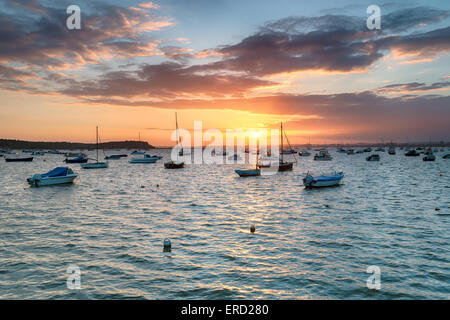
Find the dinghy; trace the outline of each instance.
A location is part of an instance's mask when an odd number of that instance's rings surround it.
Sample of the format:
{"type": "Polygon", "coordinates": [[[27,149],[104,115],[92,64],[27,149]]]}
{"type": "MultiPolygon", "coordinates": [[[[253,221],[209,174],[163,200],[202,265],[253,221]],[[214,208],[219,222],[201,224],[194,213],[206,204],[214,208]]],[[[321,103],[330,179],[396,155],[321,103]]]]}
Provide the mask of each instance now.
{"type": "Polygon", "coordinates": [[[81,164],[81,167],[84,169],[93,169],[108,168],[108,162],[99,162],[98,159],[99,142],[98,131],[98,125],[96,128],[96,162],[92,163],[87,163],[81,164]]]}
{"type": "Polygon", "coordinates": [[[377,154],[373,154],[369,156],[365,159],[368,161],[380,161],[380,156],[377,154]]]}
{"type": "Polygon", "coordinates": [[[29,162],[33,161],[33,157],[19,158],[6,158],[5,156],[5,161],[8,162],[29,162]]]}
{"type": "Polygon", "coordinates": [[[260,169],[249,169],[247,170],[235,170],[236,173],[241,177],[245,177],[260,176],[261,174],[261,173],[260,169]]]}
{"type": "Polygon", "coordinates": [[[388,150],[388,154],[391,155],[395,155],[396,153],[395,147],[390,147],[388,150]]]}
{"type": "Polygon", "coordinates": [[[442,157],[444,159],[450,159],[450,154],[447,154],[442,157]]]}
{"type": "Polygon", "coordinates": [[[36,174],[26,180],[32,186],[37,187],[50,185],[65,184],[72,183],[77,176],[70,168],[66,167],[58,167],[44,174],[36,174]]]}
{"type": "Polygon", "coordinates": [[[344,173],[342,172],[326,175],[313,176],[313,175],[308,172],[303,179],[303,183],[306,189],[307,188],[314,188],[329,187],[336,186],[340,184],[344,176],[344,173]]]}
{"type": "Polygon", "coordinates": [[[426,154],[424,158],[423,156],[423,161],[434,161],[436,160],[436,156],[433,154],[427,154],[427,156],[426,154]]]}
{"type": "MultiPolygon", "coordinates": [[[[184,168],[185,164],[184,162],[179,160],[178,158],[179,156],[183,156],[183,149],[182,145],[181,145],[181,149],[177,154],[177,158],[176,160],[172,160],[163,164],[166,169],[179,169],[184,168]]],[[[177,113],[175,111],[176,129],[176,134],[177,144],[179,143],[181,144],[181,142],[179,137],[177,117],[177,113]]]]}
{"type": "Polygon", "coordinates": [[[299,156],[306,157],[311,155],[311,153],[306,150],[302,150],[298,152],[299,156]]]}

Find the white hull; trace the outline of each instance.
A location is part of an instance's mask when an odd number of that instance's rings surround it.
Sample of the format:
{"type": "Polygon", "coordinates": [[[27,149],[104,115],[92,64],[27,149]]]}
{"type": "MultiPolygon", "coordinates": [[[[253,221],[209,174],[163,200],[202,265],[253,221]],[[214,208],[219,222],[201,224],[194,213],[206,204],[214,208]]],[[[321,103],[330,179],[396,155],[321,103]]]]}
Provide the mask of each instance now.
{"type": "Polygon", "coordinates": [[[340,184],[344,176],[342,173],[330,176],[320,176],[316,178],[315,178],[309,174],[305,176],[304,180],[303,178],[303,183],[306,188],[314,188],[329,187],[341,185],[340,184]]]}
{"type": "Polygon", "coordinates": [[[66,184],[73,183],[73,182],[77,176],[76,174],[72,174],[70,175],[59,177],[55,177],[43,178],[40,180],[35,180],[32,184],[31,182],[29,183],[33,186],[41,187],[39,186],[45,186],[62,184],[66,184]]]}

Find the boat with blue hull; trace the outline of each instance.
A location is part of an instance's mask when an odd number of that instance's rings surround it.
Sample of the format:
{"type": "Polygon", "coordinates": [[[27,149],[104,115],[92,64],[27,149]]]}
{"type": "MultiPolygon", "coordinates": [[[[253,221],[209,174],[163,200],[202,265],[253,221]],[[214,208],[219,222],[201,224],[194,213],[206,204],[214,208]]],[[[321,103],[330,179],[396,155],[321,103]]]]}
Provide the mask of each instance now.
{"type": "Polygon", "coordinates": [[[259,169],[250,169],[248,170],[235,170],[236,173],[241,177],[245,177],[260,176],[261,174],[261,170],[259,169]]]}
{"type": "Polygon", "coordinates": [[[326,175],[313,176],[312,174],[308,172],[303,179],[303,183],[306,189],[307,188],[316,188],[329,187],[341,185],[340,184],[344,176],[344,173],[342,172],[326,175]]]}

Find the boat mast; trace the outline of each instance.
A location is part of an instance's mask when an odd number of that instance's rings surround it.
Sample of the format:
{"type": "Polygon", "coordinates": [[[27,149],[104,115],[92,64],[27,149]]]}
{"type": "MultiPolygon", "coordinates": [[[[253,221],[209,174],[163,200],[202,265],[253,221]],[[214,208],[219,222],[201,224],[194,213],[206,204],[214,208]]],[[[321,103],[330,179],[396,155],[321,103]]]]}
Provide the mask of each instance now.
{"type": "Polygon", "coordinates": [[[283,145],[283,125],[281,122],[281,130],[280,134],[281,146],[281,162],[283,162],[283,148],[284,150],[283,145]]]}
{"type": "Polygon", "coordinates": [[[96,160],[98,164],[98,151],[99,147],[98,142],[98,126],[96,126],[96,160]]]}

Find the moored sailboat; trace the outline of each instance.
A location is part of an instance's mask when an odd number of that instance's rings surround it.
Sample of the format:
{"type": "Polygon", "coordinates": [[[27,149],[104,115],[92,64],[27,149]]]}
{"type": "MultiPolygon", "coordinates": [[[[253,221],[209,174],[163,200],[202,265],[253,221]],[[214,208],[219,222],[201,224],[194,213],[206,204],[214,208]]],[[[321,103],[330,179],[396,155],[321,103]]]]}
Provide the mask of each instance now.
{"type": "Polygon", "coordinates": [[[179,138],[178,125],[177,117],[177,113],[175,111],[176,129],[176,142],[181,144],[181,152],[180,150],[177,154],[177,157],[175,161],[174,160],[164,163],[164,167],[167,169],[179,169],[184,168],[185,164],[182,160],[181,162],[178,157],[183,155],[183,148],[181,142],[179,138]]]}
{"type": "Polygon", "coordinates": [[[99,142],[98,131],[98,125],[96,128],[96,162],[92,163],[82,163],[81,166],[84,169],[93,169],[108,168],[108,163],[107,161],[103,162],[99,162],[98,159],[99,142]]]}

